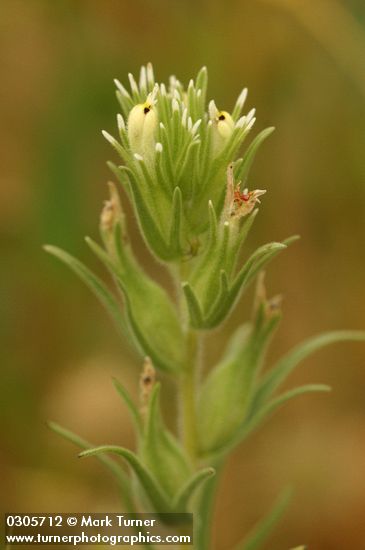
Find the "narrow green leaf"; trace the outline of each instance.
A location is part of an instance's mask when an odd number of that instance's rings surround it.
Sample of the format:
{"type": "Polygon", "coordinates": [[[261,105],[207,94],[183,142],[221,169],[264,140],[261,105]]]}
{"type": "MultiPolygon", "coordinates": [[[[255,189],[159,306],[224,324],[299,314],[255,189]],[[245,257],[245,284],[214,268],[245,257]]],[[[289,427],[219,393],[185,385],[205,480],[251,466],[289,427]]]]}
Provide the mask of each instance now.
{"type": "Polygon", "coordinates": [[[153,213],[151,206],[147,201],[147,196],[140,190],[140,184],[135,175],[131,170],[121,166],[126,172],[130,180],[130,191],[132,198],[134,209],[137,215],[137,219],[143,236],[147,244],[155,255],[162,260],[171,260],[166,241],[162,235],[153,213]]]}
{"type": "Polygon", "coordinates": [[[122,457],[130,466],[136,475],[150,500],[156,511],[162,513],[171,511],[170,503],[155,479],[135,454],[131,451],[122,447],[105,445],[84,451],[79,454],[80,458],[95,456],[102,454],[109,453],[115,454],[122,457]]]}
{"type": "MultiPolygon", "coordinates": [[[[109,469],[116,478],[120,487],[123,500],[129,512],[135,512],[135,507],[134,507],[130,481],[129,477],[119,465],[109,457],[101,455],[97,457],[100,462],[109,469]]],[[[50,429],[65,439],[82,449],[89,449],[93,446],[89,442],[83,439],[69,430],[64,428],[55,422],[50,421],[46,423],[50,429]]]]}
{"type": "Polygon", "coordinates": [[[154,385],[149,401],[144,436],[141,442],[141,451],[144,463],[155,478],[161,487],[172,500],[179,489],[191,475],[191,468],[186,456],[180,444],[174,436],[165,427],[161,417],[160,408],[160,383],[154,385]]]}
{"type": "Polygon", "coordinates": [[[269,127],[260,132],[255,138],[247,149],[243,157],[243,160],[240,166],[239,170],[237,174],[237,179],[241,181],[245,184],[250,169],[254,160],[256,154],[260,146],[267,137],[274,131],[275,127],[269,127]]]}
{"type": "Polygon", "coordinates": [[[170,371],[176,370],[181,366],[183,351],[183,336],[181,326],[175,308],[166,291],[151,279],[141,268],[134,257],[131,249],[126,250],[123,256],[124,265],[117,265],[112,259],[99,245],[89,238],[85,239],[91,249],[104,264],[116,280],[123,293],[129,326],[143,354],[150,356],[156,367],[170,371]]]}
{"type": "Polygon", "coordinates": [[[212,201],[209,201],[208,205],[209,219],[209,238],[210,246],[211,248],[215,246],[217,242],[218,236],[218,224],[216,212],[214,207],[212,201]]]}
{"type": "Polygon", "coordinates": [[[175,250],[177,255],[181,255],[183,250],[182,237],[182,221],[183,223],[182,194],[180,188],[176,187],[173,194],[173,198],[171,214],[171,222],[170,231],[169,246],[171,250],[175,250]]]}
{"type": "Polygon", "coordinates": [[[136,427],[139,434],[141,434],[142,430],[142,421],[140,413],[129,394],[122,384],[115,378],[113,378],[113,383],[119,395],[121,396],[129,411],[136,427]]]}
{"type": "Polygon", "coordinates": [[[182,287],[185,297],[188,308],[191,324],[194,328],[202,328],[204,325],[203,313],[202,312],[201,307],[195,293],[191,287],[188,282],[182,283],[182,287]]]}
{"type": "Polygon", "coordinates": [[[328,392],[332,390],[328,385],[318,384],[309,384],[295,388],[284,393],[270,401],[259,410],[255,409],[254,413],[249,416],[238,433],[233,446],[240,442],[244,439],[263,422],[266,418],[287,401],[295,397],[306,393],[323,392],[328,392]]]}
{"type": "Polygon", "coordinates": [[[70,267],[83,281],[92,291],[97,297],[111,315],[117,326],[122,332],[125,337],[128,333],[126,324],[122,313],[121,308],[116,299],[101,280],[95,275],[83,264],[78,260],[66,252],[59,248],[51,245],[47,245],[43,248],[49,253],[56,257],[70,267]]]}
{"type": "Polygon", "coordinates": [[[261,520],[254,528],[253,530],[243,542],[234,547],[234,550],[259,550],[265,542],[268,537],[285,512],[291,499],[292,493],[291,489],[286,489],[279,497],[266,517],[261,520]]]}
{"type": "Polygon", "coordinates": [[[209,467],[200,470],[193,475],[182,488],[176,496],[174,500],[173,507],[176,512],[182,512],[186,511],[190,500],[195,493],[198,488],[210,478],[215,474],[214,468],[209,467]]]}
{"type": "Polygon", "coordinates": [[[347,341],[365,341],[365,332],[359,331],[333,331],[313,337],[300,344],[287,354],[270,370],[266,374],[263,378],[255,396],[253,404],[253,410],[260,408],[265,401],[281,384],[297,366],[304,359],[324,347],[335,343],[347,341]]]}
{"type": "Polygon", "coordinates": [[[285,244],[275,242],[264,245],[255,251],[247,261],[230,286],[229,295],[225,301],[216,302],[205,321],[205,327],[209,328],[213,328],[219,325],[228,315],[233,308],[241,293],[246,289],[248,285],[262,268],[274,257],[282,250],[286,248],[285,244]]]}

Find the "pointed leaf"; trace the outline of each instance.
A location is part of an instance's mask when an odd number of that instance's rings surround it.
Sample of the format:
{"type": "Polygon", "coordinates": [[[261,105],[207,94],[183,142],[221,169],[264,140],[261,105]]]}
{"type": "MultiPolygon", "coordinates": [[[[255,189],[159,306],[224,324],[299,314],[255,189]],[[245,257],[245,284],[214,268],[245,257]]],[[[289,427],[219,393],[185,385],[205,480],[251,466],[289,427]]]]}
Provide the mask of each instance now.
{"type": "Polygon", "coordinates": [[[248,536],[243,543],[237,545],[233,550],[259,550],[265,542],[278,522],[279,522],[287,508],[291,498],[292,492],[291,490],[285,490],[279,497],[266,517],[261,520],[254,528],[252,532],[248,536]]]}
{"type": "Polygon", "coordinates": [[[260,132],[255,138],[247,149],[245,153],[237,175],[237,179],[242,181],[243,184],[245,184],[250,169],[254,160],[256,154],[260,146],[267,137],[274,131],[275,127],[269,127],[260,132]]]}
{"type": "Polygon", "coordinates": [[[170,237],[169,242],[169,246],[171,250],[175,250],[177,255],[181,255],[183,247],[182,240],[182,219],[183,215],[182,204],[182,196],[180,188],[176,187],[173,194],[173,199],[171,216],[170,237]]]}
{"type": "Polygon", "coordinates": [[[365,341],[365,332],[359,331],[333,331],[313,337],[302,343],[297,346],[280,360],[263,378],[254,399],[253,409],[260,408],[265,401],[281,384],[297,366],[304,359],[324,347],[335,343],[347,341],[365,341]]]}
{"type": "Polygon", "coordinates": [[[328,385],[320,384],[308,384],[290,390],[275,398],[269,402],[260,409],[253,412],[247,419],[240,430],[235,441],[235,445],[243,440],[263,422],[266,418],[287,401],[295,397],[306,393],[325,392],[331,391],[331,389],[328,385]]]}
{"type": "Polygon", "coordinates": [[[182,283],[182,287],[185,297],[189,312],[190,320],[192,326],[196,328],[202,328],[204,325],[204,320],[202,311],[198,300],[193,290],[188,282],[182,283]]]}
{"type": "Polygon", "coordinates": [[[84,451],[79,454],[80,458],[88,457],[108,453],[112,453],[122,457],[129,465],[135,473],[156,511],[162,513],[171,511],[171,509],[169,501],[157,482],[146,467],[141,462],[137,456],[131,451],[122,447],[106,445],[84,451]]]}
{"type": "Polygon", "coordinates": [[[155,365],[163,370],[175,371],[181,367],[183,359],[183,338],[182,329],[174,306],[164,289],[147,276],[135,259],[130,247],[126,248],[122,257],[123,264],[117,265],[109,255],[96,243],[89,238],[85,241],[115,278],[124,295],[127,316],[130,327],[136,340],[144,355],[150,356],[155,365]]]}
{"type": "Polygon", "coordinates": [[[141,449],[143,460],[160,485],[166,492],[170,498],[174,497],[181,487],[191,475],[191,469],[186,456],[180,444],[176,439],[165,427],[161,419],[159,398],[160,392],[160,384],[156,384],[153,389],[149,402],[144,436],[141,449]]]}
{"type": "Polygon", "coordinates": [[[190,500],[195,493],[197,489],[216,473],[214,469],[209,467],[198,471],[192,476],[182,488],[179,493],[175,497],[173,506],[176,512],[182,512],[187,511],[188,506],[190,500]]]}
{"type": "MultiPolygon", "coordinates": [[[[120,487],[123,499],[128,509],[128,511],[133,512],[135,511],[132,496],[130,480],[122,468],[114,461],[109,457],[100,455],[96,458],[111,471],[116,478],[120,487]]],[[[82,449],[88,449],[92,447],[92,444],[54,422],[47,422],[47,424],[50,429],[65,439],[82,449]]]]}
{"type": "Polygon", "coordinates": [[[113,378],[113,383],[119,395],[121,396],[129,411],[139,434],[142,432],[142,421],[140,413],[129,394],[122,384],[115,378],[113,378]]]}
{"type": "Polygon", "coordinates": [[[102,281],[95,275],[83,264],[78,260],[66,252],[59,248],[51,245],[47,245],[43,247],[46,251],[59,259],[71,268],[83,281],[92,291],[112,316],[118,328],[122,331],[123,335],[127,335],[127,327],[120,306],[115,298],[102,281]]]}

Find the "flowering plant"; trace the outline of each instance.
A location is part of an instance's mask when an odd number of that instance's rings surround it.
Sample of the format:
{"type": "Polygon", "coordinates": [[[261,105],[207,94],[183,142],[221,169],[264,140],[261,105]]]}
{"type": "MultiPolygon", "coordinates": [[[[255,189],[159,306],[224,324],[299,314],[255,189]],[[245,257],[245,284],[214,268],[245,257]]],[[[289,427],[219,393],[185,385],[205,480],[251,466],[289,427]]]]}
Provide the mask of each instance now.
{"type": "MultiPolygon", "coordinates": [[[[265,190],[249,190],[247,183],[250,168],[259,147],[274,128],[269,128],[259,133],[242,154],[242,146],[255,124],[255,109],[242,116],[247,90],[242,91],[231,113],[219,109],[211,100],[206,111],[207,73],[205,68],[185,87],[173,76],[168,85],[156,84],[151,64],[141,68],[139,83],[129,74],[130,91],[115,80],[121,112],[117,117],[119,138],[103,132],[122,160],[122,165],[108,164],[130,200],[147,248],[167,269],[175,282],[177,291],[174,297],[148,276],[134,255],[120,198],[115,183],[109,183],[110,197],[103,208],[100,220],[101,245],[87,237],[87,244],[106,267],[115,283],[117,294],[78,260],[54,246],[46,246],[47,250],[70,266],[100,299],[126,337],[145,358],[141,381],[141,403],[136,405],[120,382],[115,380],[116,388],[129,409],[135,425],[137,437],[136,452],[113,444],[94,448],[77,436],[53,423],[52,428],[84,449],[80,456],[97,456],[116,475],[127,511],[195,512],[194,546],[199,550],[207,550],[216,479],[227,455],[283,403],[301,393],[329,391],[328,386],[320,384],[302,386],[277,395],[277,391],[299,362],[321,347],[340,340],[365,340],[361,332],[339,331],[316,336],[288,353],[270,369],[262,372],[266,349],[281,317],[279,297],[266,298],[262,268],[297,238],[292,237],[282,242],[270,242],[261,246],[241,264],[240,257],[244,243],[258,213],[258,205],[265,190]],[[252,318],[234,332],[222,357],[204,378],[201,374],[203,334],[222,326],[242,294],[256,278],[257,282],[252,318]],[[156,382],[155,369],[174,379],[179,393],[180,409],[176,433],[166,428],[160,409],[160,382],[156,382]],[[112,460],[110,454],[118,455],[129,466],[135,477],[127,475],[120,463],[112,460]]],[[[278,501],[271,512],[236,549],[258,550],[285,507],[289,496],[286,492],[278,501]]]]}

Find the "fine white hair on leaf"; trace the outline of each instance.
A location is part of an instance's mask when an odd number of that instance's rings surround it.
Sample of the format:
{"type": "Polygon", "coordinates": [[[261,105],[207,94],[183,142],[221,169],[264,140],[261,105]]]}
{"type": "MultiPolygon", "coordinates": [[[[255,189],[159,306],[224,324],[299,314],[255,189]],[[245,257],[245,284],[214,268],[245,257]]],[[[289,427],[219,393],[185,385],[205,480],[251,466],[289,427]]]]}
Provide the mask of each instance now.
{"type": "Polygon", "coordinates": [[[172,107],[173,111],[179,111],[179,105],[178,101],[174,98],[173,97],[172,103],[172,107]]]}
{"type": "Polygon", "coordinates": [[[188,124],[187,122],[188,130],[191,131],[193,126],[193,125],[191,117],[189,115],[188,120],[188,124]]]}
{"type": "Polygon", "coordinates": [[[200,89],[198,89],[196,95],[199,99],[200,98],[202,93],[202,90],[200,89]]]}
{"type": "Polygon", "coordinates": [[[160,86],[160,92],[162,96],[166,96],[167,94],[166,87],[164,83],[161,83],[160,86]]]}

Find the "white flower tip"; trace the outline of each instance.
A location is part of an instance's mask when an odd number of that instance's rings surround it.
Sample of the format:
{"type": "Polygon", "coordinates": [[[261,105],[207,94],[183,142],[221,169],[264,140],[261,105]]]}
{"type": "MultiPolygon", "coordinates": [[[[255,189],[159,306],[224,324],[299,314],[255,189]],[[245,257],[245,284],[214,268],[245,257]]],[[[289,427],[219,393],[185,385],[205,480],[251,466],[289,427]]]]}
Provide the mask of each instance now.
{"type": "Polygon", "coordinates": [[[165,127],[163,123],[161,122],[160,121],[159,125],[162,130],[165,130],[165,127]]]}
{"type": "Polygon", "coordinates": [[[194,87],[194,83],[193,79],[190,79],[188,86],[188,90],[194,87]]]}
{"type": "Polygon", "coordinates": [[[256,110],[254,107],[253,110],[252,108],[246,116],[247,122],[247,123],[251,121],[254,116],[256,112],[256,110]]]}
{"type": "Polygon", "coordinates": [[[178,112],[179,110],[179,104],[176,98],[173,98],[172,103],[172,108],[174,112],[178,112]]]}
{"type": "Polygon", "coordinates": [[[256,121],[256,120],[255,116],[247,125],[246,129],[249,130],[253,127],[256,121]]]}
{"type": "Polygon", "coordinates": [[[121,114],[117,114],[117,119],[118,129],[121,131],[126,129],[125,122],[122,115],[121,114]]]}
{"type": "Polygon", "coordinates": [[[135,152],[134,157],[137,161],[143,161],[143,156],[139,155],[141,154],[136,153],[135,152]]]}
{"type": "Polygon", "coordinates": [[[246,121],[246,116],[241,116],[243,117],[240,117],[238,121],[236,123],[235,127],[237,128],[241,128],[245,125],[246,121]]]}
{"type": "Polygon", "coordinates": [[[195,134],[197,131],[202,121],[201,119],[198,119],[194,124],[191,130],[192,135],[196,135],[195,134]]]}
{"type": "Polygon", "coordinates": [[[211,100],[209,103],[208,107],[210,119],[213,120],[217,117],[218,111],[217,107],[214,100],[211,100]]]}
{"type": "Polygon", "coordinates": [[[122,84],[118,79],[114,79],[114,83],[116,86],[119,92],[123,95],[127,97],[130,97],[130,95],[123,85],[122,84]]]}
{"type": "Polygon", "coordinates": [[[131,90],[134,91],[138,92],[138,87],[134,77],[132,73],[128,73],[129,83],[130,81],[131,90]]]}
{"type": "Polygon", "coordinates": [[[163,147],[161,143],[159,142],[157,142],[155,146],[155,148],[156,152],[161,153],[162,153],[163,149],[163,147]]]}
{"type": "Polygon", "coordinates": [[[102,134],[105,139],[109,142],[113,144],[117,143],[116,142],[116,139],[110,134],[107,131],[103,130],[102,129],[102,134]]]}
{"type": "Polygon", "coordinates": [[[174,89],[173,94],[173,96],[176,100],[181,101],[181,96],[178,90],[176,89],[174,89]]]}
{"type": "Polygon", "coordinates": [[[147,75],[147,80],[149,84],[153,84],[154,82],[154,75],[153,66],[151,62],[148,62],[147,65],[146,69],[147,75]]]}
{"type": "Polygon", "coordinates": [[[239,108],[242,108],[246,100],[248,92],[248,89],[246,88],[244,88],[241,92],[237,100],[237,106],[239,106],[239,108]]]}
{"type": "Polygon", "coordinates": [[[199,99],[200,98],[202,94],[202,90],[200,89],[198,89],[196,95],[199,99]]]}

